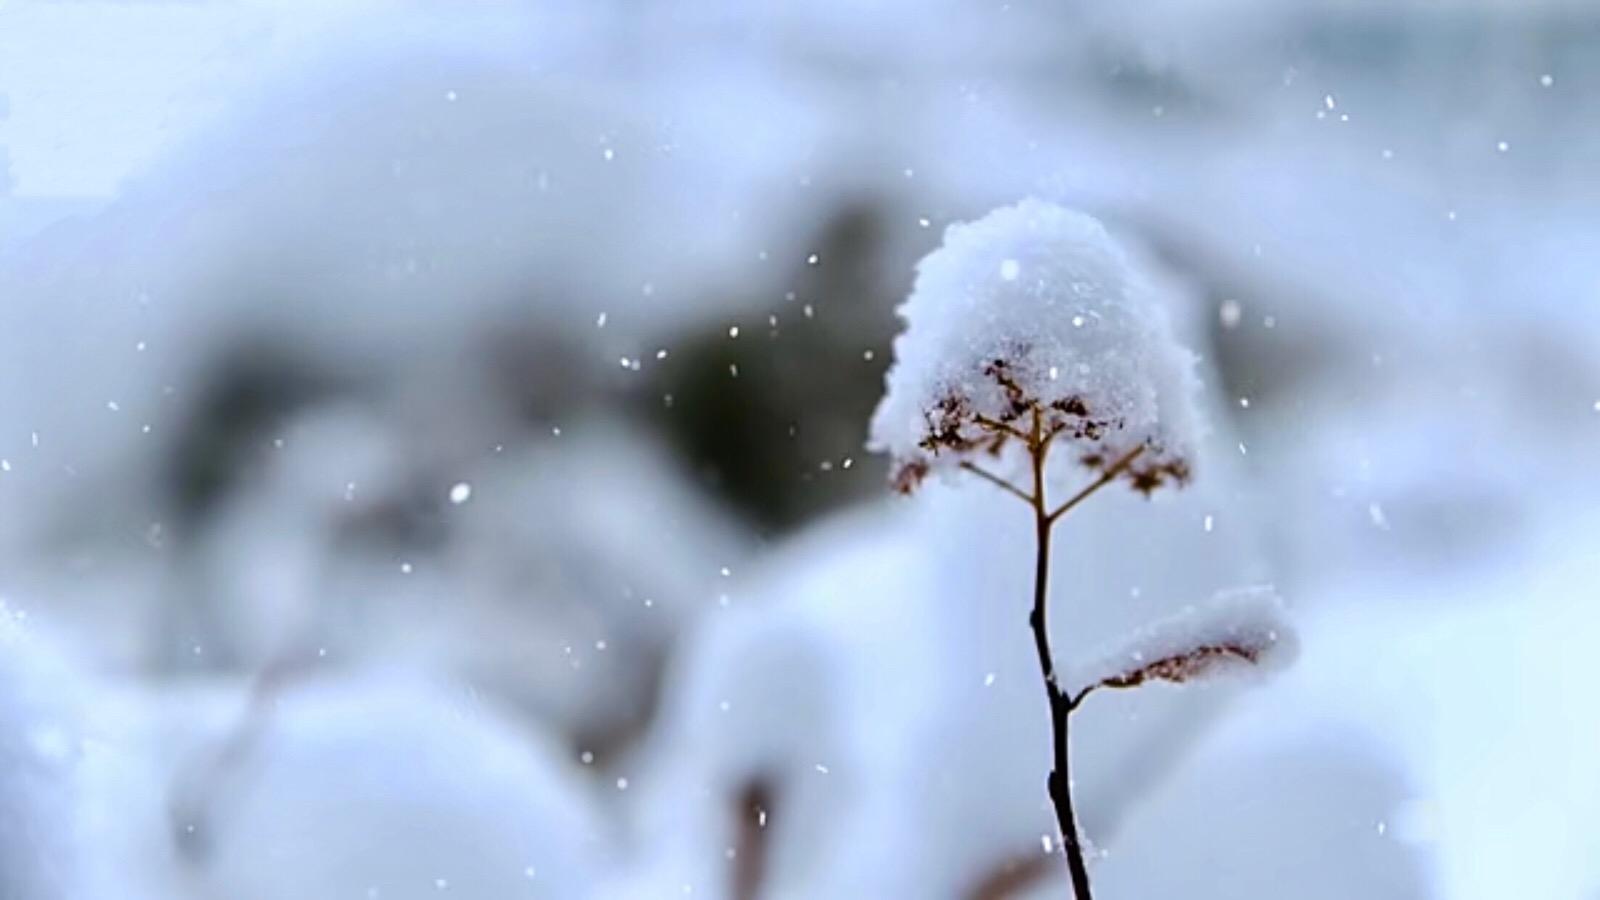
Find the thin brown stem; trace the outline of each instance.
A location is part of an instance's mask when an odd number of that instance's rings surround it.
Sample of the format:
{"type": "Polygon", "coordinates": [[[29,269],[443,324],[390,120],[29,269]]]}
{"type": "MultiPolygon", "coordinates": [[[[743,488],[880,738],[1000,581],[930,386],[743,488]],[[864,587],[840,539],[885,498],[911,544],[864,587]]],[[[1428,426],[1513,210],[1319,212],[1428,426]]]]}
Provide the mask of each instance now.
{"type": "Polygon", "coordinates": [[[990,432],[1005,434],[1031,444],[1032,440],[1028,434],[1013,425],[995,420],[982,415],[976,415],[973,420],[981,427],[990,432]]]}
{"type": "Polygon", "coordinates": [[[1033,604],[1029,619],[1047,695],[1053,735],[1053,767],[1047,778],[1047,792],[1053,804],[1068,864],[1074,896],[1078,900],[1093,900],[1075,816],[1071,794],[1069,718],[1073,705],[1058,683],[1048,632],[1048,583],[1051,532],[1057,515],[1047,512],[1045,469],[1049,442],[1043,434],[1040,411],[1035,407],[1029,444],[1032,465],[1033,491],[1030,501],[1034,511],[1036,531],[1036,557],[1033,604]]]}
{"type": "Polygon", "coordinates": [[[1100,476],[1052,511],[1048,504],[1045,475],[1049,448],[1060,427],[1046,431],[1043,411],[1036,402],[1031,409],[1031,428],[1026,432],[1008,423],[977,416],[977,424],[991,432],[1018,438],[1027,447],[1031,465],[1032,489],[1030,493],[972,462],[962,461],[961,467],[1028,503],[1034,513],[1036,546],[1033,604],[1029,619],[1048,702],[1052,731],[1052,767],[1047,778],[1047,792],[1053,806],[1067,862],[1075,900],[1092,900],[1091,888],[1073,804],[1070,765],[1070,715],[1094,688],[1086,688],[1074,695],[1064,691],[1058,680],[1048,631],[1048,590],[1051,537],[1055,521],[1124,473],[1146,448],[1137,446],[1108,466],[1100,476]]]}
{"type": "Polygon", "coordinates": [[[967,461],[963,461],[959,464],[961,469],[972,473],[1004,490],[1027,503],[1033,505],[1033,499],[1031,495],[1012,484],[1003,478],[988,471],[974,463],[967,461]]]}
{"type": "Polygon", "coordinates": [[[1047,515],[1051,523],[1081,503],[1100,489],[1113,481],[1128,468],[1145,449],[1144,445],[1139,445],[1113,463],[1103,474],[1047,515]]]}
{"type": "Polygon", "coordinates": [[[1075,694],[1069,695],[1068,702],[1069,711],[1075,711],[1099,685],[1095,684],[1091,684],[1084,687],[1075,694]]]}

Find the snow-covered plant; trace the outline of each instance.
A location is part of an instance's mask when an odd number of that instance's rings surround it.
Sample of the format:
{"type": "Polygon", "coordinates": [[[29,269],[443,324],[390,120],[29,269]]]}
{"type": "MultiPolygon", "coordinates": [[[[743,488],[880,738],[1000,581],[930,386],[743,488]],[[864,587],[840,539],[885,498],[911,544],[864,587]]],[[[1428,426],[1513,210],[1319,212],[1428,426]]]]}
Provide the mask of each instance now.
{"type": "Polygon", "coordinates": [[[895,487],[909,494],[932,472],[971,473],[1028,504],[1034,515],[1037,553],[1030,624],[1048,699],[1053,738],[1053,767],[1047,779],[1076,898],[1090,900],[1090,884],[1073,808],[1069,729],[1070,715],[1096,689],[1133,687],[1151,681],[1184,682],[1224,667],[1260,663],[1281,641],[1274,600],[1254,594],[1232,598],[1217,609],[1192,612],[1137,636],[1131,647],[1084,671],[1075,688],[1059,677],[1049,638],[1047,602],[1051,535],[1055,522],[1098,490],[1119,480],[1147,496],[1163,486],[1181,487],[1190,480],[1199,431],[1195,357],[1177,343],[1153,290],[1098,220],[1031,198],[948,230],[942,247],[921,260],[913,293],[900,310],[908,328],[896,341],[884,397],[873,418],[870,447],[893,455],[895,487]],[[1086,470],[1091,479],[1061,502],[1051,501],[1049,487],[1067,478],[1075,466],[1086,470]]]}

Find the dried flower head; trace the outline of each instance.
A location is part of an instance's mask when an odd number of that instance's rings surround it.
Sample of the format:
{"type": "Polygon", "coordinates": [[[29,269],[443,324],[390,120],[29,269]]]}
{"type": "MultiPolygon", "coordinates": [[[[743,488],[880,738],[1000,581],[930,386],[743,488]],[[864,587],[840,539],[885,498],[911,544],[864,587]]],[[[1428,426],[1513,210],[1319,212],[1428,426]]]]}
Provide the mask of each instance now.
{"type": "Polygon", "coordinates": [[[1069,456],[1090,469],[1106,472],[1137,450],[1137,458],[1114,471],[1146,494],[1166,483],[1188,480],[1196,435],[1194,356],[1176,343],[1158,297],[1097,220],[1046,202],[1031,199],[948,229],[942,246],[920,261],[914,292],[899,310],[908,327],[895,343],[895,362],[887,376],[886,394],[873,418],[870,447],[893,454],[896,488],[909,492],[929,473],[985,457],[998,472],[1017,466],[1037,415],[1045,439],[1070,446],[1069,456]]]}

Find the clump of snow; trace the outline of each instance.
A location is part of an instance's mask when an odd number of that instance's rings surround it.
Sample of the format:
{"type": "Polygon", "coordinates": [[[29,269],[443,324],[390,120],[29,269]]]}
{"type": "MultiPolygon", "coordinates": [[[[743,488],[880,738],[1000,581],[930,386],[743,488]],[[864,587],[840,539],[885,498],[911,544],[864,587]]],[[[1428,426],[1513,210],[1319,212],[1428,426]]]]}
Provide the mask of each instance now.
{"type": "Polygon", "coordinates": [[[1283,616],[1282,602],[1274,590],[1262,587],[1223,592],[1207,604],[1191,607],[1139,630],[1117,651],[1073,668],[1071,684],[1075,693],[1103,687],[1126,688],[1157,680],[1182,683],[1223,671],[1281,666],[1294,657],[1294,636],[1283,616]]]}
{"type": "Polygon", "coordinates": [[[261,898],[380,895],[385,898],[437,897],[447,889],[458,897],[581,896],[605,860],[605,833],[566,763],[486,706],[390,683],[309,690],[286,701],[263,744],[258,767],[232,789],[207,874],[233,896],[261,898]]]}
{"type": "Polygon", "coordinates": [[[309,679],[282,692],[269,708],[246,710],[236,686],[217,680],[153,692],[135,692],[105,705],[105,744],[95,755],[96,854],[104,887],[90,896],[186,900],[217,895],[248,900],[355,898],[410,900],[434,898],[586,897],[602,872],[614,865],[613,836],[563,745],[541,729],[519,727],[494,705],[457,686],[393,669],[376,668],[309,679]]]}
{"type": "Polygon", "coordinates": [[[1029,199],[948,229],[942,246],[920,262],[914,291],[899,311],[908,328],[895,342],[895,363],[887,375],[886,393],[872,421],[870,447],[893,454],[903,486],[934,469],[952,467],[976,452],[1001,451],[1005,424],[1027,433],[1036,410],[1046,431],[1069,438],[1080,462],[1104,468],[1140,446],[1145,450],[1128,472],[1138,486],[1149,488],[1166,476],[1185,479],[1198,435],[1196,358],[1176,342],[1156,290],[1097,219],[1041,200],[1029,199]]]}
{"type": "Polygon", "coordinates": [[[28,628],[24,615],[0,599],[0,899],[25,898],[41,900],[79,896],[76,875],[79,867],[72,815],[77,796],[76,771],[80,744],[74,676],[55,651],[28,628]]]}

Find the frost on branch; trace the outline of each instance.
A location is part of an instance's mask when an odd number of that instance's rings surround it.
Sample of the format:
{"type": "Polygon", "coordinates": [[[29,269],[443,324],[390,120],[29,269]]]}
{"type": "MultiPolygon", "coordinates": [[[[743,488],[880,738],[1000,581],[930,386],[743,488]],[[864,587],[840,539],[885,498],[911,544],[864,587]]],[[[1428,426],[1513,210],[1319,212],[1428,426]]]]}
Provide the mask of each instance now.
{"type": "Polygon", "coordinates": [[[1078,699],[1099,688],[1132,688],[1150,681],[1187,682],[1228,671],[1283,666],[1293,657],[1295,648],[1293,636],[1283,617],[1281,601],[1271,589],[1260,588],[1223,593],[1204,606],[1189,608],[1175,616],[1156,623],[1135,634],[1123,648],[1073,672],[1072,683],[1081,685],[1073,696],[1078,699]]]}
{"type": "Polygon", "coordinates": [[[985,458],[1000,472],[1015,468],[1022,455],[1010,449],[1028,440],[1034,414],[1040,415],[1044,439],[1065,439],[1079,463],[1103,472],[1140,447],[1136,460],[1118,471],[1142,492],[1187,479],[1197,431],[1195,358],[1176,343],[1158,297],[1097,219],[1030,198],[947,230],[942,246],[920,261],[914,291],[899,311],[908,328],[895,342],[895,363],[887,375],[886,394],[873,418],[870,447],[893,454],[896,486],[909,492],[930,472],[985,458]]]}

